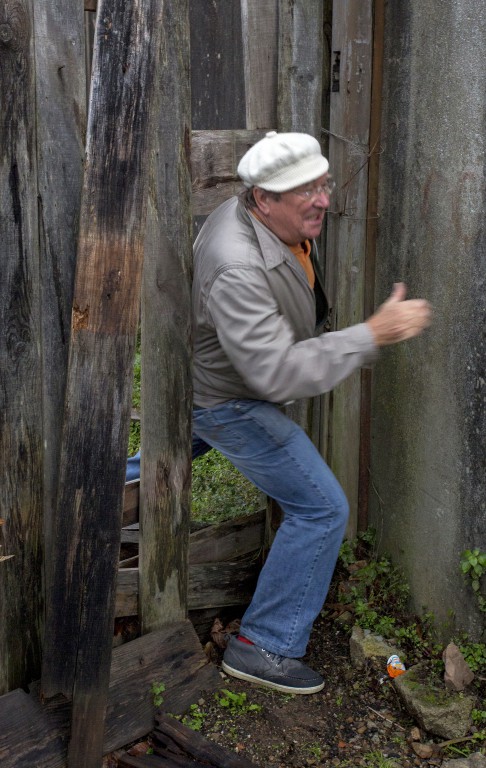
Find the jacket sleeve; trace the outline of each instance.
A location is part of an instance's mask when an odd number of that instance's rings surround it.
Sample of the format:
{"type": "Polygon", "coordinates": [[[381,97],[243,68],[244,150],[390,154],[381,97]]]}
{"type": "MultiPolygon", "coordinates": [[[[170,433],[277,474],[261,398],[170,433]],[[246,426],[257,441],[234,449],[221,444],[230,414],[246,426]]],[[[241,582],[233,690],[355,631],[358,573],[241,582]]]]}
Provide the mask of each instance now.
{"type": "Polygon", "coordinates": [[[211,287],[207,305],[210,320],[214,325],[219,341],[226,355],[247,386],[262,399],[280,403],[300,398],[316,396],[332,389],[359,367],[374,362],[379,351],[365,322],[342,330],[297,341],[289,323],[281,314],[267,282],[263,279],[260,271],[244,267],[232,267],[219,274],[211,287]]]}

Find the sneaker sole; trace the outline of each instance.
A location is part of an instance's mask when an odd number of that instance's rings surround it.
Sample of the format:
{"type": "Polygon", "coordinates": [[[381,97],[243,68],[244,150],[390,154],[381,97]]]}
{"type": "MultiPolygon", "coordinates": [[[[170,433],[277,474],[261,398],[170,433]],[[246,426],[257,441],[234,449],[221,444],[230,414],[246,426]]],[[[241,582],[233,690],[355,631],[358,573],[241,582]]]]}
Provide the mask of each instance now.
{"type": "Polygon", "coordinates": [[[324,682],[314,686],[306,687],[295,687],[281,684],[263,679],[249,674],[233,668],[223,661],[222,664],[222,669],[228,674],[233,677],[273,689],[282,692],[286,693],[306,695],[319,692],[324,688],[324,682]]]}

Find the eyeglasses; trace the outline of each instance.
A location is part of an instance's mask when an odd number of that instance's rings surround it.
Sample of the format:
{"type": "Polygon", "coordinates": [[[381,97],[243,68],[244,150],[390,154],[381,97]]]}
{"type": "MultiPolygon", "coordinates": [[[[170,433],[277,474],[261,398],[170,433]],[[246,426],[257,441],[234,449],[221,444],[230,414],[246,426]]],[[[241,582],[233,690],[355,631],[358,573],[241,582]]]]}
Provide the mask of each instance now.
{"type": "Polygon", "coordinates": [[[325,183],[316,187],[308,189],[300,190],[293,190],[293,193],[297,195],[303,199],[307,201],[313,200],[318,196],[324,193],[326,196],[330,196],[335,188],[336,184],[334,180],[330,178],[328,178],[325,183]]]}

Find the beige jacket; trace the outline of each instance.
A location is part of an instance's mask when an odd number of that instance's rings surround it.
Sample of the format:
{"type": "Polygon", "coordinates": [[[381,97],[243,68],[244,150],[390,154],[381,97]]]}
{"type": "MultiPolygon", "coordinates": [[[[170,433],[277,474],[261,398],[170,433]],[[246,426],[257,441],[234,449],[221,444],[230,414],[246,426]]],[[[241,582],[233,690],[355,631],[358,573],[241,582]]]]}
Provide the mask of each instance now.
{"type": "MultiPolygon", "coordinates": [[[[316,333],[316,314],[315,295],[298,260],[285,244],[246,210],[235,196],[219,206],[207,219],[194,245],[193,315],[194,337],[194,401],[197,406],[211,407],[232,399],[248,398],[280,403],[321,394],[332,389],[356,369],[374,360],[377,352],[371,333],[364,323],[336,332],[316,333]]],[[[319,269],[314,261],[318,280],[319,269]]]]}

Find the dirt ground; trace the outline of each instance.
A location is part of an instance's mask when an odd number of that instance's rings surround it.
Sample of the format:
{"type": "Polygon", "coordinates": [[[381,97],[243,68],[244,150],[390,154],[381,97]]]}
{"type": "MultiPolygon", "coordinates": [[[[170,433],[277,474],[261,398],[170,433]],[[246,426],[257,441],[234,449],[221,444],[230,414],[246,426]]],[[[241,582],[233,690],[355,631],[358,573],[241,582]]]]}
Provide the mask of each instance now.
{"type": "Polygon", "coordinates": [[[306,766],[373,766],[386,768],[424,765],[424,761],[418,759],[407,742],[413,723],[401,709],[395,692],[386,675],[386,670],[364,672],[353,669],[349,655],[349,631],[321,618],[315,625],[306,662],[325,676],[326,684],[322,692],[307,696],[287,696],[227,677],[228,690],[246,693],[247,701],[261,706],[261,711],[221,718],[222,708],[210,702],[210,715],[205,719],[202,733],[229,748],[240,750],[258,766],[267,766],[300,768],[306,766]]]}
{"type": "MultiPolygon", "coordinates": [[[[425,758],[418,757],[412,746],[412,736],[423,743],[434,741],[428,734],[420,734],[414,722],[402,708],[386,671],[370,667],[365,671],[353,669],[349,654],[349,629],[321,616],[315,624],[306,661],[325,676],[326,684],[324,690],[318,694],[296,696],[281,694],[224,676],[224,685],[237,698],[232,711],[220,704],[213,693],[198,701],[198,709],[193,715],[201,735],[216,742],[227,749],[244,755],[257,766],[281,768],[304,768],[308,766],[325,766],[339,768],[356,768],[361,765],[370,768],[401,768],[441,766],[444,759],[440,752],[425,758]]],[[[143,752],[150,745],[148,740],[136,746],[135,751],[143,752]]],[[[214,661],[219,665],[222,651],[218,651],[214,661]]],[[[461,756],[449,754],[448,758],[461,756]]],[[[114,762],[106,767],[116,766],[114,762]]]]}

